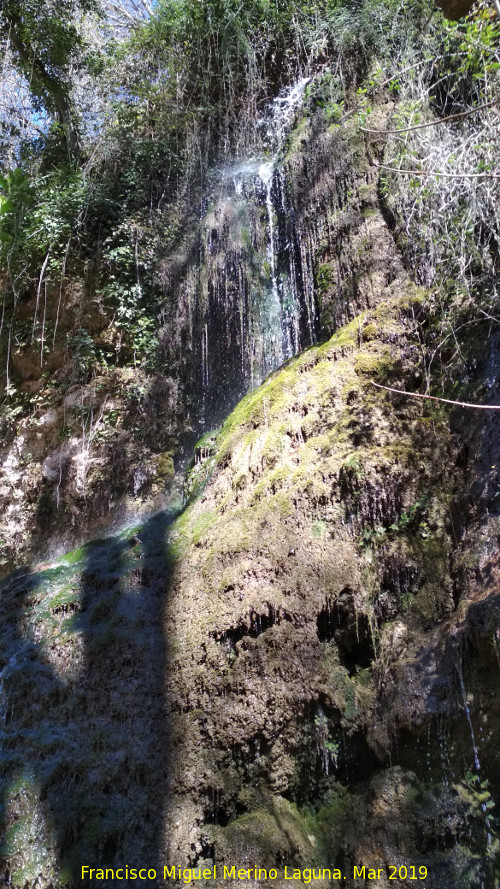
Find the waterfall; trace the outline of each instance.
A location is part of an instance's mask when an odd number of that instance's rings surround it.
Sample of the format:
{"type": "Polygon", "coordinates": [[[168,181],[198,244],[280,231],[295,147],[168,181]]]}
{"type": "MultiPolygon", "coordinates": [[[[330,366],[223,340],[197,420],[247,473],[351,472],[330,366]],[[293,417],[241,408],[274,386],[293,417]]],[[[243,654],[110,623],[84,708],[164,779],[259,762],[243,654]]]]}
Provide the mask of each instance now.
{"type": "Polygon", "coordinates": [[[311,78],[303,78],[291,87],[286,89],[271,103],[267,115],[258,122],[265,128],[265,140],[272,152],[272,158],[264,162],[258,168],[258,175],[265,189],[267,218],[268,240],[267,254],[269,259],[271,284],[271,295],[268,320],[270,330],[272,330],[272,345],[269,356],[269,370],[273,370],[299,351],[304,344],[300,343],[299,324],[301,297],[306,297],[304,301],[307,309],[311,345],[315,340],[310,321],[310,308],[307,298],[307,294],[301,293],[295,271],[290,241],[284,245],[288,253],[287,277],[290,282],[288,290],[283,282],[279,282],[277,269],[279,245],[277,241],[274,217],[277,210],[273,201],[273,184],[279,197],[279,213],[285,219],[288,213],[285,184],[279,164],[280,153],[297,111],[302,104],[305,90],[311,78]]]}
{"type": "MultiPolygon", "coordinates": [[[[270,103],[257,123],[263,149],[260,154],[226,163],[212,173],[206,197],[202,202],[200,261],[197,276],[187,274],[182,285],[180,298],[184,305],[197,306],[198,319],[190,330],[193,352],[198,354],[197,381],[191,378],[190,389],[201,391],[202,423],[212,425],[225,415],[245,393],[261,383],[266,376],[316,339],[313,274],[298,233],[294,233],[285,173],[280,163],[285,144],[303,100],[308,79],[304,78],[283,91],[270,103]]],[[[181,318],[188,314],[185,309],[178,314],[181,318]]]]}
{"type": "Polygon", "coordinates": [[[269,311],[268,322],[271,333],[271,348],[272,362],[277,366],[283,362],[282,333],[283,328],[282,307],[279,295],[276,268],[276,258],[274,216],[274,209],[271,194],[274,170],[272,162],[266,162],[259,167],[258,174],[265,188],[266,194],[266,204],[268,227],[268,245],[267,254],[269,259],[271,283],[271,298],[269,302],[269,311]]]}
{"type": "Polygon", "coordinates": [[[281,91],[279,95],[271,102],[265,114],[258,122],[259,127],[264,130],[264,139],[273,154],[273,160],[276,160],[292,124],[296,113],[303,101],[306,86],[310,81],[310,77],[305,77],[281,91]]]}

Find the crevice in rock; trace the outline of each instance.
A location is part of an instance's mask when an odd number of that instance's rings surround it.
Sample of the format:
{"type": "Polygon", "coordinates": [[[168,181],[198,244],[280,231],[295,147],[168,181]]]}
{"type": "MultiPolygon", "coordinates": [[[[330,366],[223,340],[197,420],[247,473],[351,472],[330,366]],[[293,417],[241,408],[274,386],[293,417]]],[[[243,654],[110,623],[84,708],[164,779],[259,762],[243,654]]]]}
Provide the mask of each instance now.
{"type": "Polygon", "coordinates": [[[209,635],[222,645],[230,646],[230,648],[235,649],[238,642],[245,637],[256,638],[276,624],[279,625],[283,620],[288,621],[293,623],[293,617],[287,612],[281,609],[276,609],[269,604],[267,612],[259,613],[253,610],[248,615],[246,620],[239,623],[236,627],[232,627],[222,632],[214,631],[209,635]]]}
{"type": "Polygon", "coordinates": [[[197,868],[200,861],[206,862],[210,860],[215,861],[215,845],[208,836],[201,836],[200,839],[201,851],[195,855],[194,860],[191,865],[193,868],[197,868]]]}
{"type": "Polygon", "coordinates": [[[317,633],[319,641],[325,643],[334,640],[337,645],[340,663],[347,671],[350,676],[354,676],[361,670],[370,666],[375,657],[375,653],[369,618],[366,614],[357,612],[352,591],[347,587],[342,592],[338,598],[332,602],[331,598],[327,598],[325,604],[317,616],[317,633]]]}
{"type": "MultiPolygon", "coordinates": [[[[205,823],[210,824],[215,824],[221,827],[226,827],[234,818],[235,813],[233,805],[226,799],[222,790],[218,788],[209,788],[206,792],[207,800],[204,807],[205,817],[205,823]]],[[[207,836],[203,851],[197,856],[197,861],[201,858],[209,858],[213,857],[213,845],[210,845],[207,836]]]]}

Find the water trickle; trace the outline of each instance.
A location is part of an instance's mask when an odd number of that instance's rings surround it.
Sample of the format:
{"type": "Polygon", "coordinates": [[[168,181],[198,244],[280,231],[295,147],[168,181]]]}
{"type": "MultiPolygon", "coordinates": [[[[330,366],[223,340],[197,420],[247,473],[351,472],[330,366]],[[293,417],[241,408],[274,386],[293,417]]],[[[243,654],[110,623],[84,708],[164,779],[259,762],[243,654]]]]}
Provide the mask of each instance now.
{"type": "MultiPolygon", "coordinates": [[[[456,665],[462,697],[463,705],[469,728],[473,752],[475,771],[475,779],[479,784],[481,768],[480,759],[470,712],[462,671],[461,664],[456,665]]],[[[485,819],[487,844],[488,848],[491,848],[493,841],[493,836],[490,829],[490,825],[488,813],[488,806],[487,802],[483,800],[480,804],[485,819]]],[[[481,789],[488,786],[488,781],[480,785],[481,789]]],[[[492,798],[490,805],[494,805],[494,801],[492,798]]]]}
{"type": "Polygon", "coordinates": [[[205,410],[205,395],[208,389],[209,384],[208,367],[208,329],[207,324],[205,324],[202,331],[202,339],[201,348],[202,356],[201,363],[202,385],[202,391],[203,395],[202,400],[202,417],[204,420],[205,410]]]}
{"type": "Polygon", "coordinates": [[[431,753],[431,723],[429,722],[427,733],[427,742],[426,761],[428,777],[430,782],[432,782],[432,776],[431,753]]]}
{"type": "Polygon", "coordinates": [[[450,776],[453,781],[453,773],[451,769],[449,760],[447,739],[444,725],[441,719],[438,718],[437,723],[437,737],[439,749],[439,754],[441,766],[442,781],[443,785],[446,790],[450,790],[450,776]]]}
{"type": "Polygon", "coordinates": [[[462,672],[461,666],[457,664],[457,670],[462,697],[463,704],[470,733],[475,767],[477,773],[479,773],[481,768],[478,750],[475,737],[469,706],[467,700],[466,692],[462,672]]]}
{"type": "Polygon", "coordinates": [[[7,698],[4,692],[4,681],[16,666],[16,656],[14,655],[10,657],[8,662],[0,672],[0,738],[4,731],[8,714],[8,707],[7,698]]]}

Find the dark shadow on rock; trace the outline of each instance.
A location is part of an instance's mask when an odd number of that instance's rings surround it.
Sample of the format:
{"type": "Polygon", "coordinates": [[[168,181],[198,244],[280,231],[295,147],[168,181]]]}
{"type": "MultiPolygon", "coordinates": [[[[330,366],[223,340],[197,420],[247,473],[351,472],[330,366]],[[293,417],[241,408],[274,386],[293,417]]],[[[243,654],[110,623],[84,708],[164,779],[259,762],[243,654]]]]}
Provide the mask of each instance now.
{"type": "MultiPolygon", "coordinates": [[[[167,538],[174,514],[168,511],[153,516],[139,529],[89,544],[71,560],[38,572],[19,571],[2,584],[0,604],[1,636],[2,752],[1,791],[9,825],[0,876],[7,884],[14,872],[16,885],[37,877],[52,878],[54,861],[61,874],[58,883],[84,885],[81,866],[147,868],[162,873],[163,857],[162,827],[166,793],[168,734],[165,703],[167,660],[164,618],[170,571],[167,538]],[[22,854],[27,867],[20,868],[22,854]]],[[[107,880],[100,885],[121,885],[120,881],[107,880]]]]}

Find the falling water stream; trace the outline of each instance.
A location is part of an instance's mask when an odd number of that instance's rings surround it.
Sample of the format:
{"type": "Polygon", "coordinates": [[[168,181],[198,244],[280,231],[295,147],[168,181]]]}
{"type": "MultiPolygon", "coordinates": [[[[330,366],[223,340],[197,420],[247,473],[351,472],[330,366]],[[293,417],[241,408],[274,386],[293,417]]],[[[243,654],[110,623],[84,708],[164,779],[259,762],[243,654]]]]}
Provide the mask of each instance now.
{"type": "Polygon", "coordinates": [[[279,295],[276,267],[276,249],[275,240],[274,209],[272,199],[272,186],[274,170],[273,162],[262,163],[257,174],[266,188],[266,206],[268,222],[268,245],[267,254],[269,259],[271,282],[271,298],[269,302],[268,316],[269,328],[273,332],[272,337],[271,350],[277,363],[282,364],[284,356],[282,338],[284,324],[282,307],[279,295]]]}
{"type": "MultiPolygon", "coordinates": [[[[471,740],[474,761],[475,775],[479,776],[481,772],[481,766],[480,759],[470,712],[461,666],[457,664],[457,670],[463,705],[469,729],[471,740]]],[[[491,847],[493,838],[489,826],[487,819],[486,821],[486,835],[488,848],[491,847]]],[[[487,818],[488,809],[485,801],[481,801],[481,809],[486,820],[487,818]]]]}
{"type": "MultiPolygon", "coordinates": [[[[279,287],[277,265],[277,257],[278,245],[276,241],[275,208],[273,201],[273,187],[275,176],[280,176],[279,162],[280,154],[296,113],[303,101],[305,90],[310,78],[302,78],[290,88],[282,92],[271,104],[268,114],[261,122],[265,127],[265,138],[272,152],[272,158],[263,162],[258,168],[257,173],[265,189],[266,200],[268,240],[267,254],[269,259],[271,283],[271,297],[269,303],[269,327],[273,331],[274,347],[272,351],[274,368],[278,366],[298,352],[301,348],[299,327],[300,301],[301,296],[292,272],[292,264],[290,244],[286,245],[289,255],[289,274],[292,284],[287,294],[285,286],[279,287]]],[[[282,205],[280,209],[284,216],[288,212],[284,199],[285,190],[283,181],[278,191],[281,195],[282,205]]],[[[311,343],[315,340],[311,334],[311,343]]]]}
{"type": "MultiPolygon", "coordinates": [[[[273,153],[271,159],[262,163],[258,169],[258,175],[265,187],[268,235],[268,246],[267,253],[269,258],[271,282],[271,297],[269,305],[269,326],[274,332],[275,347],[273,356],[277,367],[300,350],[299,314],[300,314],[298,287],[292,287],[287,306],[284,292],[280,294],[277,273],[277,249],[274,217],[275,209],[273,202],[273,184],[275,175],[278,171],[279,156],[296,111],[302,103],[306,86],[309,82],[309,78],[303,78],[282,93],[272,103],[268,116],[261,121],[266,125],[265,137],[273,153]]],[[[283,183],[279,193],[284,196],[283,183]]],[[[286,215],[287,207],[282,206],[282,210],[286,215]]],[[[287,245],[290,256],[290,244],[287,245]]]]}
{"type": "Polygon", "coordinates": [[[266,376],[315,340],[314,280],[311,267],[304,264],[299,236],[294,236],[282,158],[285,143],[301,106],[309,79],[303,78],[279,94],[267,107],[257,126],[261,134],[263,152],[225,165],[218,172],[208,209],[202,220],[203,239],[200,281],[203,316],[201,320],[201,381],[207,425],[222,408],[228,411],[243,394],[261,383],[266,376]]]}
{"type": "Polygon", "coordinates": [[[478,750],[475,737],[473,726],[470,713],[470,709],[468,705],[466,692],[461,667],[457,666],[457,670],[462,697],[463,705],[470,733],[473,753],[475,770],[479,774],[481,768],[478,750]]]}

